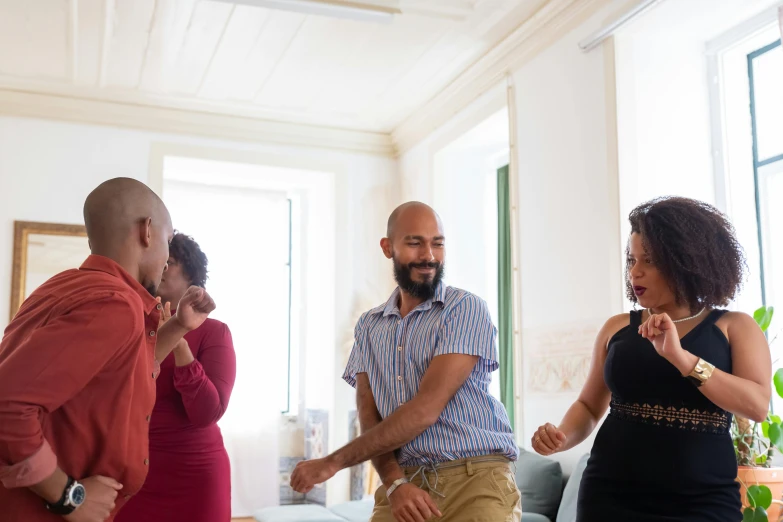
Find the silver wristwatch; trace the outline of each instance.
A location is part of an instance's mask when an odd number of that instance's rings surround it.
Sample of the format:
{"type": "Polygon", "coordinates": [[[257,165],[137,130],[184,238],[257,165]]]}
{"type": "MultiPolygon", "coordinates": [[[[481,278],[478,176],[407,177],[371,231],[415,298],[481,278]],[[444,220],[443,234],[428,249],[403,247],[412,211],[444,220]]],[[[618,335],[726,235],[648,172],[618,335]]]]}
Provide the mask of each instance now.
{"type": "Polygon", "coordinates": [[[388,499],[388,497],[390,497],[393,492],[399,487],[404,484],[405,484],[409,483],[408,479],[404,477],[394,481],[387,490],[386,494],[388,499]]]}

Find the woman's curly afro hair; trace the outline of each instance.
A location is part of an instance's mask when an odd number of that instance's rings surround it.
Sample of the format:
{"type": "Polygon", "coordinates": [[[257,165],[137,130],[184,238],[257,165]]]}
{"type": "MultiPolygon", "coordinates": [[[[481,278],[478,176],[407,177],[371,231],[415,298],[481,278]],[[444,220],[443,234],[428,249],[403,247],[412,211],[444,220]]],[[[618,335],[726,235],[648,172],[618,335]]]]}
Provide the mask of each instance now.
{"type": "Polygon", "coordinates": [[[169,247],[169,254],[181,267],[186,277],[190,280],[191,284],[204,288],[208,277],[207,272],[208,261],[207,257],[192,237],[186,235],[176,231],[169,247]]]}
{"type": "MultiPolygon", "coordinates": [[[[632,233],[640,234],[645,251],[672,289],[679,304],[687,304],[693,312],[704,307],[713,308],[727,306],[741,288],[744,276],[745,260],[743,250],[736,238],[733,226],[723,214],[712,206],[696,200],[680,197],[666,197],[653,200],[638,206],[629,215],[632,233]]],[[[628,299],[637,302],[629,277],[626,281],[628,299]]],[[[629,256],[628,272],[631,267],[629,256]]]]}

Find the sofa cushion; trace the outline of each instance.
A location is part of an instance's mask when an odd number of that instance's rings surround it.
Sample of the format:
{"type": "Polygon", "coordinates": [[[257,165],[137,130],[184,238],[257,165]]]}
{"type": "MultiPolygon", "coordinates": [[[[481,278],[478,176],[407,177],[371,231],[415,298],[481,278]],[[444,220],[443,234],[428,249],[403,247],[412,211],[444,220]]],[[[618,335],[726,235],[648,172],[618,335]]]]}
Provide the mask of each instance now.
{"type": "Polygon", "coordinates": [[[576,522],[577,501],[579,488],[584,471],[590,454],[585,454],[579,460],[576,465],[570,478],[569,479],[563,492],[560,508],[557,515],[556,522],[576,522]]]}
{"type": "Polygon", "coordinates": [[[316,505],[289,505],[287,506],[279,506],[260,509],[254,516],[255,520],[259,522],[344,522],[346,521],[322,506],[316,505]]]}
{"type": "Polygon", "coordinates": [[[523,512],[521,518],[521,522],[551,522],[551,520],[545,516],[537,513],[529,513],[523,512]]]}
{"type": "Polygon", "coordinates": [[[334,513],[350,522],[368,522],[372,514],[374,507],[374,502],[371,500],[361,500],[343,503],[332,507],[329,509],[334,513]]]}
{"type": "Polygon", "coordinates": [[[520,448],[520,455],[516,465],[516,481],[521,494],[522,509],[524,513],[535,513],[543,515],[553,521],[557,515],[563,486],[563,478],[561,466],[557,461],[520,448]]]}

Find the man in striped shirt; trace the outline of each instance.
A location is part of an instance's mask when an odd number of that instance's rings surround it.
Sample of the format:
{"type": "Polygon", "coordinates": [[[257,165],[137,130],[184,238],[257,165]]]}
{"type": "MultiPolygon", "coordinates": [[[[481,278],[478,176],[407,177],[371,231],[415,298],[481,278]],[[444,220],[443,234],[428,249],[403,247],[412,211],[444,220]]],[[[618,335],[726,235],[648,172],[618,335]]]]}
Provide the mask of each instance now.
{"type": "Polygon", "coordinates": [[[364,313],[355,327],[355,343],[343,378],[357,389],[358,412],[363,434],[326,458],[299,463],[290,480],[294,489],[304,493],[333,476],[338,471],[371,459],[384,484],[376,493],[372,522],[418,522],[439,516],[445,521],[518,521],[521,516],[520,496],[511,467],[519,454],[506,410],[489,392],[490,374],[499,367],[494,328],[485,301],[465,291],[444,285],[445,236],[439,216],[429,207],[416,201],[399,206],[388,219],[387,237],[380,242],[385,256],[393,261],[395,279],[399,285],[386,304],[364,313]]]}

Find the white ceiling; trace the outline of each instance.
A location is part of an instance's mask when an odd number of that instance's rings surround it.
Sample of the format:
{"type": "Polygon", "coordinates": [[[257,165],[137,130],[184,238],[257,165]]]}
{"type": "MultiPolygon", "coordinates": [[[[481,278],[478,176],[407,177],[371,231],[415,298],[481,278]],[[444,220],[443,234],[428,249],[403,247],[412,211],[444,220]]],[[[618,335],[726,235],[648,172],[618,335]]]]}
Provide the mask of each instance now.
{"type": "Polygon", "coordinates": [[[72,98],[106,100],[135,105],[175,108],[253,118],[388,133],[426,103],[542,7],[549,0],[415,0],[416,12],[404,12],[387,25],[291,12],[206,0],[0,0],[0,89],[50,94],[72,98]]]}

